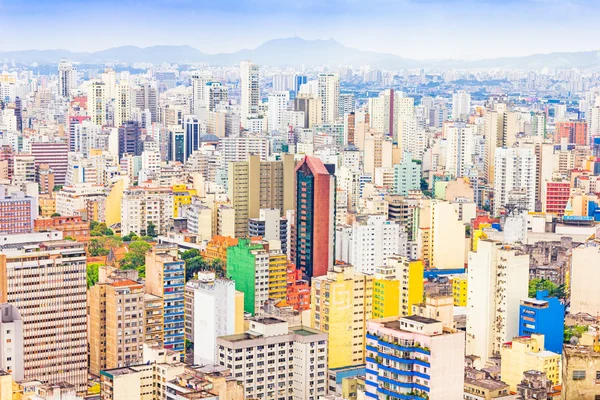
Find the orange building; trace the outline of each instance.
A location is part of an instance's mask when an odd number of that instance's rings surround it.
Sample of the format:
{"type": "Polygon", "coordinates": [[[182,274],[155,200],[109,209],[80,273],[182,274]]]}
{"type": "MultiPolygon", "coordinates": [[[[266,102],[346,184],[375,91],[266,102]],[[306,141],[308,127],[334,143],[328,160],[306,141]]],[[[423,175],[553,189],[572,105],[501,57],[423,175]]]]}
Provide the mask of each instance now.
{"type": "Polygon", "coordinates": [[[41,217],[34,220],[34,231],[38,232],[51,230],[62,231],[64,237],[71,237],[79,241],[87,241],[90,237],[90,223],[83,221],[81,216],[59,216],[57,217],[41,217]]]}
{"type": "Polygon", "coordinates": [[[232,246],[236,246],[238,243],[238,239],[234,238],[216,235],[207,243],[206,250],[201,254],[206,260],[211,261],[215,259],[221,259],[224,263],[227,259],[227,251],[228,247],[232,246]]]}
{"type": "Polygon", "coordinates": [[[286,303],[297,311],[302,311],[310,309],[310,289],[308,281],[302,279],[303,275],[302,271],[297,269],[294,263],[288,263],[287,270],[287,290],[286,303]]]}
{"type": "Polygon", "coordinates": [[[588,129],[586,121],[570,121],[568,122],[556,122],[555,139],[555,143],[560,144],[563,138],[567,139],[567,142],[571,144],[584,145],[588,146],[588,129]]]}

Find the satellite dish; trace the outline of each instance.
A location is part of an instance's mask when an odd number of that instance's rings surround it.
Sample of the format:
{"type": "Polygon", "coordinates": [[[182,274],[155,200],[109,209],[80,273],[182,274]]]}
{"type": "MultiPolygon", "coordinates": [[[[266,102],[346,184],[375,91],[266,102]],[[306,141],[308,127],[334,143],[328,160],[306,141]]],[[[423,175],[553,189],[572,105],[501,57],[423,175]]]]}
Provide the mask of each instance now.
{"type": "Polygon", "coordinates": [[[579,338],[575,336],[572,336],[570,339],[570,344],[573,345],[578,345],[579,341],[579,338]]]}

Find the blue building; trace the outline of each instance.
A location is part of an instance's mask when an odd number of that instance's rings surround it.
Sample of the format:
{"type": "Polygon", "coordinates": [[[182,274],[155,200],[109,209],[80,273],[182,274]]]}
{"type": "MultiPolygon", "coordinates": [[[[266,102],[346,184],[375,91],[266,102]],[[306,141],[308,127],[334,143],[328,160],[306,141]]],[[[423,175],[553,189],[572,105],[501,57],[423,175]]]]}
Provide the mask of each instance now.
{"type": "Polygon", "coordinates": [[[530,336],[533,334],[543,334],[545,338],[545,349],[562,355],[565,306],[557,297],[548,297],[548,291],[538,291],[535,299],[529,298],[521,300],[519,316],[519,336],[530,336]]]}

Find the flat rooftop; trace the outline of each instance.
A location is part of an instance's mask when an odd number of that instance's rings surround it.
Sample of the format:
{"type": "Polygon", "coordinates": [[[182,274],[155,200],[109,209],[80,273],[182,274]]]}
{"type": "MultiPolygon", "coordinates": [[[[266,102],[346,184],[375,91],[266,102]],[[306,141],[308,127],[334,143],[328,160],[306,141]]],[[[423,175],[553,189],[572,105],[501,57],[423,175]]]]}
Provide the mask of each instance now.
{"type": "Polygon", "coordinates": [[[435,319],[420,316],[414,315],[406,317],[402,317],[402,319],[409,320],[420,323],[427,324],[438,323],[439,321],[435,319]]]}
{"type": "Polygon", "coordinates": [[[501,381],[490,379],[483,379],[479,380],[475,379],[465,378],[463,383],[470,385],[479,387],[487,389],[492,391],[504,388],[509,386],[509,385],[501,381]]]}
{"type": "Polygon", "coordinates": [[[265,317],[263,318],[254,318],[250,320],[256,322],[266,325],[269,325],[283,323],[286,321],[277,318],[269,317],[265,317]]]}

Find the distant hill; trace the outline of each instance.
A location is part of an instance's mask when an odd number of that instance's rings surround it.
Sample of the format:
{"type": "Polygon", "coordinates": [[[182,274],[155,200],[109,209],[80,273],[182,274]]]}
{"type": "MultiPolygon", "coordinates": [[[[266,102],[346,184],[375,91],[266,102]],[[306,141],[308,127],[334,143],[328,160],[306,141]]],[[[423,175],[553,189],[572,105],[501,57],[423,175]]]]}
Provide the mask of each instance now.
{"type": "Polygon", "coordinates": [[[544,67],[559,68],[591,68],[600,67],[600,52],[596,51],[538,54],[522,57],[509,57],[471,61],[457,60],[417,60],[401,57],[393,54],[359,50],[344,45],[334,39],[324,40],[310,40],[295,37],[291,38],[274,39],[266,42],[254,49],[246,49],[230,53],[208,54],[190,46],[154,46],[143,48],[135,46],[123,46],[95,52],[72,52],[64,49],[46,50],[32,50],[0,52],[0,60],[7,58],[26,63],[57,63],[63,58],[85,63],[94,63],[117,62],[131,64],[135,62],[149,62],[154,64],[167,63],[187,63],[206,62],[212,65],[229,65],[236,64],[243,60],[252,60],[261,65],[283,66],[350,65],[355,67],[366,65],[378,68],[396,69],[429,67],[450,68],[511,68],[536,69],[544,67]]]}

